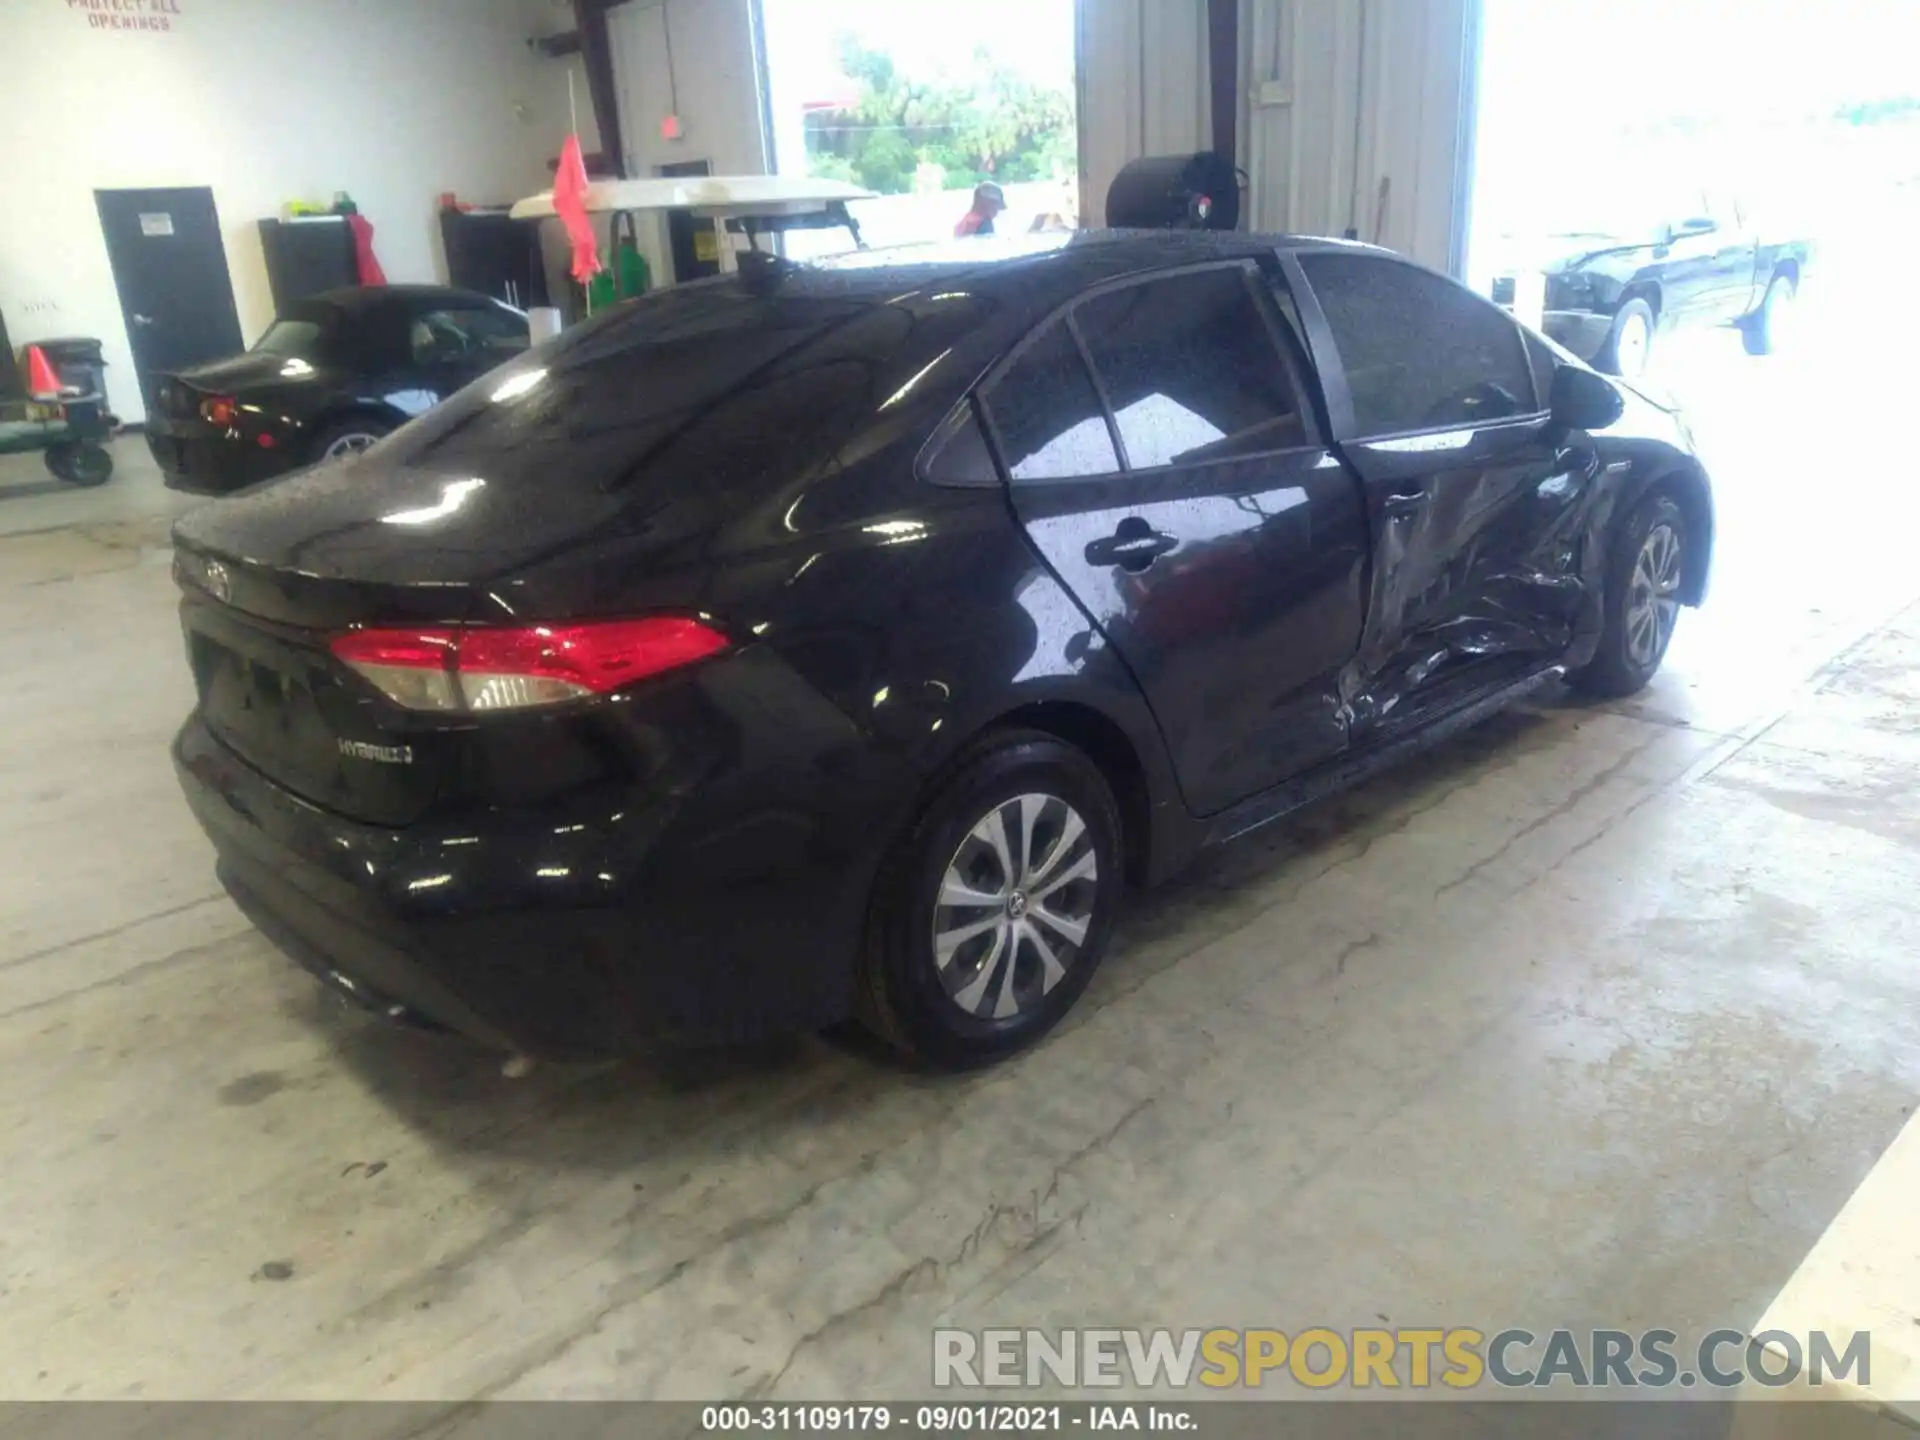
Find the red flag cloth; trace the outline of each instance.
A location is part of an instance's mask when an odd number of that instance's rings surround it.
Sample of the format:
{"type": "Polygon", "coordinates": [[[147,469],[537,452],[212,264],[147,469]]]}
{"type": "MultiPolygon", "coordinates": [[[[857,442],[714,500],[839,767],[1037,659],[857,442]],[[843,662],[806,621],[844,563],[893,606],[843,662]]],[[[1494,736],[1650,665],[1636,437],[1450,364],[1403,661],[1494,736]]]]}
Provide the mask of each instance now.
{"type": "Polygon", "coordinates": [[[63,390],[57,375],[40,346],[32,345],[27,348],[29,376],[28,389],[29,395],[35,398],[57,399],[63,390]]]}
{"type": "Polygon", "coordinates": [[[348,214],[347,219],[354,242],[359,283],[363,286],[378,286],[387,284],[384,272],[375,255],[372,246],[373,228],[363,215],[356,212],[348,214]]]}
{"type": "Polygon", "coordinates": [[[552,194],[554,210],[564,223],[572,248],[571,273],[576,282],[584,285],[602,268],[595,235],[585,207],[585,195],[588,183],[583,157],[577,134],[569,134],[559,157],[552,194]]]}

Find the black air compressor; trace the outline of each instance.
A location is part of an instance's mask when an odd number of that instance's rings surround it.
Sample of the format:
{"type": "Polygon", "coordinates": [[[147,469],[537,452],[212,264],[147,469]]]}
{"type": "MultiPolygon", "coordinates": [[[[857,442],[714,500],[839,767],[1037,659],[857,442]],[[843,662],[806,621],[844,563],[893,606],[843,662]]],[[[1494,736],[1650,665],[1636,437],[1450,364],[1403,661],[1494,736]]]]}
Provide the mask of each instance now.
{"type": "Polygon", "coordinates": [[[1112,180],[1107,197],[1106,223],[1109,228],[1234,230],[1238,228],[1240,204],[1238,172],[1230,157],[1214,152],[1200,152],[1189,155],[1143,157],[1127,163],[1112,180]]]}

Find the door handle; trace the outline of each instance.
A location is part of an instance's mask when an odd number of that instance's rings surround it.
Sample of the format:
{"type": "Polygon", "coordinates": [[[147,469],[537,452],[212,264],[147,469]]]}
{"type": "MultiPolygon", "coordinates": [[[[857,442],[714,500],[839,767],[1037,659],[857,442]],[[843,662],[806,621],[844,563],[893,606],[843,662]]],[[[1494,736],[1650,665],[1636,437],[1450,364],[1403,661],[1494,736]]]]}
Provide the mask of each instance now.
{"type": "Polygon", "coordinates": [[[1174,537],[1155,530],[1141,517],[1129,516],[1121,521],[1114,535],[1089,542],[1084,552],[1088,564],[1099,566],[1115,566],[1129,573],[1139,573],[1151,566],[1158,557],[1177,548],[1179,541],[1174,537]]]}
{"type": "Polygon", "coordinates": [[[139,326],[151,326],[154,322],[152,317],[136,313],[131,316],[134,323],[139,326]]]}
{"type": "Polygon", "coordinates": [[[1388,516],[1395,517],[1412,515],[1422,509],[1430,500],[1430,491],[1424,488],[1418,490],[1390,492],[1383,501],[1383,508],[1388,516]]]}

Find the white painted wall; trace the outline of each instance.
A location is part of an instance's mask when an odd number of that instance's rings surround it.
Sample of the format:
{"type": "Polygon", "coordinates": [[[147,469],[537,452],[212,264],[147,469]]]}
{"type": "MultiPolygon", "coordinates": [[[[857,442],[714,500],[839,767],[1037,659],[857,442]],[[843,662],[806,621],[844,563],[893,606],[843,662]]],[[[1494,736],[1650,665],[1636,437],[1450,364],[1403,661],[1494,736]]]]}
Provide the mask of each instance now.
{"type": "MultiPolygon", "coordinates": [[[[1242,224],[1251,230],[1336,235],[1348,229],[1442,269],[1461,269],[1466,226],[1464,199],[1471,156],[1470,124],[1480,0],[1241,0],[1239,158],[1250,179],[1242,224]],[[1389,183],[1384,211],[1379,197],[1382,179],[1389,183]]],[[[1081,0],[1084,215],[1103,215],[1106,186],[1119,165],[1140,154],[1189,152],[1210,145],[1205,0],[1081,0]]]]}
{"type": "MultiPolygon", "coordinates": [[[[656,176],[663,165],[705,160],[715,174],[766,174],[771,170],[763,123],[754,10],[751,0],[632,0],[609,14],[609,34],[613,55],[627,172],[632,177],[656,176]],[[663,138],[660,124],[670,115],[677,115],[682,129],[677,140],[663,138]]],[[[638,240],[657,278],[668,276],[664,220],[657,216],[639,223],[638,240]]]]}
{"type": "MultiPolygon", "coordinates": [[[[324,202],[345,189],[375,227],[375,250],[392,281],[443,279],[435,204],[445,189],[475,201],[509,201],[550,183],[544,163],[565,136],[565,66],[530,52],[525,40],[536,28],[555,29],[553,0],[176,0],[167,32],[99,30],[68,0],[6,0],[0,7],[0,135],[6,136],[6,204],[0,208],[0,303],[15,343],[56,334],[98,335],[106,344],[110,400],[129,421],[143,417],[124,326],[94,203],[96,188],[211,185],[218,209],[243,335],[250,342],[271,322],[272,305],[255,222],[295,197],[324,202]]],[[[584,120],[591,108],[582,86],[578,99],[584,120]]]]}

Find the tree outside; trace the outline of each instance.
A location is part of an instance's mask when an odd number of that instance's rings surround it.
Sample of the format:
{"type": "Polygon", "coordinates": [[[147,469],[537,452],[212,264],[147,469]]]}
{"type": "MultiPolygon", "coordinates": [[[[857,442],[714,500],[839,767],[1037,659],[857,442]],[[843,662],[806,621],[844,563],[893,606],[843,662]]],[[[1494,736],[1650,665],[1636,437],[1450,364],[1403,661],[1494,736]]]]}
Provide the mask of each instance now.
{"type": "Polygon", "coordinates": [[[1078,155],[1074,99],[1068,86],[1044,84],[997,60],[984,46],[976,48],[959,72],[922,77],[909,75],[891,54],[845,32],[838,37],[839,66],[849,84],[850,98],[838,107],[815,109],[804,118],[807,172],[818,177],[849,180],[884,195],[968,187],[988,179],[1006,183],[1063,179],[1074,174],[1078,155]]]}

